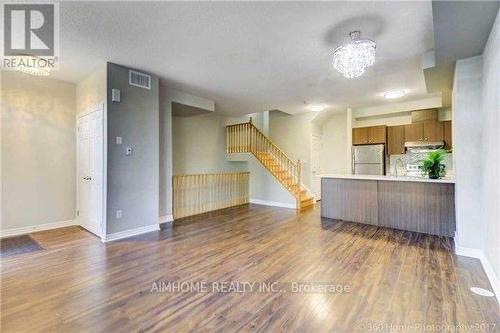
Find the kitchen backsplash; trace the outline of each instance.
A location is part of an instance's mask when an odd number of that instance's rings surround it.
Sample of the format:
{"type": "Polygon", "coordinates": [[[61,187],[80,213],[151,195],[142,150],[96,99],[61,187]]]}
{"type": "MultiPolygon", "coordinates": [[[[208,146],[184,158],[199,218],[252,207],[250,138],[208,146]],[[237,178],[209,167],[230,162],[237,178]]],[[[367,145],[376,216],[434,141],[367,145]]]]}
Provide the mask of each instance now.
{"type": "MultiPolygon", "coordinates": [[[[397,175],[402,176],[406,175],[406,166],[408,162],[408,154],[403,154],[399,155],[391,155],[387,158],[386,163],[386,175],[396,175],[394,167],[397,165],[397,175]],[[401,159],[401,163],[396,163],[397,159],[401,159]]],[[[446,167],[446,176],[453,176],[453,153],[448,153],[443,161],[443,162],[446,167]]]]}

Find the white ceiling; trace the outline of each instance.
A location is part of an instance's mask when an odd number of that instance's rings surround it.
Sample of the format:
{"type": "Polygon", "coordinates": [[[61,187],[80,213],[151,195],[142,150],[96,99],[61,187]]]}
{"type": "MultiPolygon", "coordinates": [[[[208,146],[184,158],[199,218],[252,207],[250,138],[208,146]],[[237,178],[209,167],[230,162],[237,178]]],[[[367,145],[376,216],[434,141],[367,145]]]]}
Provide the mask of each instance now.
{"type": "Polygon", "coordinates": [[[426,90],[420,56],[433,47],[432,6],[430,1],[409,2],[177,2],[142,2],[62,2],[60,6],[61,18],[61,44],[60,71],[54,72],[53,77],[76,83],[90,73],[101,61],[108,61],[148,71],[159,76],[163,85],[181,90],[214,100],[219,111],[234,115],[277,109],[290,113],[305,112],[304,102],[326,104],[333,110],[347,107],[363,107],[385,103],[382,94],[388,89],[403,88],[409,91],[406,100],[424,97],[426,90]],[[332,49],[345,40],[349,31],[360,29],[363,36],[377,41],[377,61],[361,78],[349,80],[344,78],[332,68],[332,49]]]}

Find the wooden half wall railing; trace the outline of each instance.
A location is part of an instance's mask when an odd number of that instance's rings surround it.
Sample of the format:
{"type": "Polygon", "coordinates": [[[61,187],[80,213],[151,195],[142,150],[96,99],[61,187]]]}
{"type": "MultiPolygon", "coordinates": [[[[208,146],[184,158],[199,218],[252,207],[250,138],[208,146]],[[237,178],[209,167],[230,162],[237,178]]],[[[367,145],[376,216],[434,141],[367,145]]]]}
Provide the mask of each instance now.
{"type": "Polygon", "coordinates": [[[246,204],[249,202],[249,172],[236,172],[233,173],[195,174],[179,175],[173,176],[173,211],[174,219],[195,215],[216,210],[246,204]]]}
{"type": "Polygon", "coordinates": [[[268,154],[277,162],[277,167],[286,171],[291,178],[292,184],[284,184],[294,195],[296,198],[300,198],[300,190],[305,187],[301,183],[301,164],[300,160],[294,161],[290,158],[267,137],[252,123],[251,117],[249,122],[231,125],[226,126],[227,153],[251,153],[257,157],[260,161],[268,154]]]}

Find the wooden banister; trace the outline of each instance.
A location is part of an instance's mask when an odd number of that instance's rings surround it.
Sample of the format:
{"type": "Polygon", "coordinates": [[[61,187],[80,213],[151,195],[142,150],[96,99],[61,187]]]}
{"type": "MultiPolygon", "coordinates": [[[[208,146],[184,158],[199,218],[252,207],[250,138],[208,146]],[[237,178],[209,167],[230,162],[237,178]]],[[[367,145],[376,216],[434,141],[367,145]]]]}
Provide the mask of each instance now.
{"type": "Polygon", "coordinates": [[[191,216],[211,211],[239,205],[247,204],[249,201],[249,172],[237,172],[233,173],[218,173],[177,175],[173,176],[173,214],[175,219],[191,216]]]}
{"type": "Polygon", "coordinates": [[[252,117],[249,122],[245,123],[235,124],[226,126],[227,140],[227,153],[251,153],[292,193],[300,202],[301,196],[301,191],[304,187],[301,183],[301,165],[300,161],[295,162],[290,158],[266,136],[252,123],[252,117]]]}

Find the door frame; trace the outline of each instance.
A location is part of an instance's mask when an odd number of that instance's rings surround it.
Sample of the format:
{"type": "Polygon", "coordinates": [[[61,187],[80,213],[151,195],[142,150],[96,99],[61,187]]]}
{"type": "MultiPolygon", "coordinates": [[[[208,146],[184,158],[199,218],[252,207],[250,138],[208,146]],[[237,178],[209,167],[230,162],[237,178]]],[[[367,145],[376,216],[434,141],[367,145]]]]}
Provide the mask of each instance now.
{"type": "Polygon", "coordinates": [[[80,118],[88,115],[94,112],[100,112],[102,121],[101,125],[102,133],[102,150],[103,154],[102,159],[102,171],[101,188],[102,202],[100,234],[96,235],[103,241],[106,235],[107,207],[107,118],[106,105],[103,101],[93,106],[76,115],[75,120],[75,128],[76,160],[75,170],[76,180],[76,209],[75,214],[78,225],[84,228],[86,226],[82,224],[79,216],[80,192],[78,174],[79,162],[79,141],[78,126],[80,118]]]}

